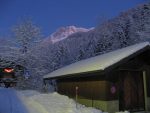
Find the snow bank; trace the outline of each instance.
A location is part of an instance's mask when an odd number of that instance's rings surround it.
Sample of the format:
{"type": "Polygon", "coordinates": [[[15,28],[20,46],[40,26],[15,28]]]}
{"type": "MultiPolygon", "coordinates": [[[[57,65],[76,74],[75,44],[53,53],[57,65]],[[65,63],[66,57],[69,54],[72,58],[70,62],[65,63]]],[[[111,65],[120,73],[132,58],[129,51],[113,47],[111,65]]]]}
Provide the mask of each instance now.
{"type": "Polygon", "coordinates": [[[41,94],[35,91],[27,90],[29,91],[20,91],[19,93],[24,96],[23,100],[28,109],[30,113],[102,113],[101,111],[90,107],[86,107],[82,105],[78,104],[76,108],[76,104],[74,100],[69,98],[66,96],[61,95],[55,92],[53,93],[45,94],[41,94]]]}

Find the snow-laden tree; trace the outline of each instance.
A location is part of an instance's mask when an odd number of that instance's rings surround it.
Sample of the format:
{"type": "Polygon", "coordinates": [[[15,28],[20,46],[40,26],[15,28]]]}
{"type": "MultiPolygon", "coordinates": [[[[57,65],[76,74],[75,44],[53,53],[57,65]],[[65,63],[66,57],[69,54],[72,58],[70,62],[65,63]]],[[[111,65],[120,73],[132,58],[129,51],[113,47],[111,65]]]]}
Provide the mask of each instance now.
{"type": "MultiPolygon", "coordinates": [[[[32,48],[36,45],[39,40],[40,38],[41,40],[41,32],[40,28],[36,25],[29,19],[25,19],[23,20],[12,28],[12,33],[13,31],[14,36],[16,39],[18,45],[17,45],[20,49],[20,54],[19,54],[17,62],[23,66],[24,68],[24,76],[26,76],[26,73],[30,70],[31,72],[34,68],[35,67],[31,66],[33,63],[34,62],[38,61],[37,60],[35,61],[35,58],[31,58],[31,60],[29,56],[33,56],[28,54],[32,54],[31,52],[32,48]]],[[[23,76],[19,78],[19,80],[18,87],[23,88],[27,87],[26,86],[26,80],[23,76]]]]}
{"type": "Polygon", "coordinates": [[[150,41],[150,16],[146,16],[149,15],[150,15],[150,3],[148,4],[143,5],[141,12],[139,16],[141,17],[139,22],[137,23],[141,23],[139,27],[139,31],[138,29],[137,33],[141,39],[142,40],[146,41],[150,41]]]}
{"type": "Polygon", "coordinates": [[[23,20],[21,23],[17,24],[14,28],[13,26],[13,30],[12,30],[15,36],[15,37],[17,40],[21,48],[21,51],[24,55],[24,53],[28,52],[28,51],[35,42],[37,42],[38,39],[41,38],[41,31],[39,27],[34,24],[31,20],[27,19],[23,20]]]}

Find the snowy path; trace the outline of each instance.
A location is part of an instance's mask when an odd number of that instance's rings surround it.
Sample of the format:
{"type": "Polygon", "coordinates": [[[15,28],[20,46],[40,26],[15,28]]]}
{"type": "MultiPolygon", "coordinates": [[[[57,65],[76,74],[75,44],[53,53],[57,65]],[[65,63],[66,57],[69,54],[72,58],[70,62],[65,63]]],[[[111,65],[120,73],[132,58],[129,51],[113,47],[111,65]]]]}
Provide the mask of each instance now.
{"type": "Polygon", "coordinates": [[[15,90],[7,88],[0,88],[0,113],[28,113],[26,108],[22,102],[21,101],[18,95],[15,90]]]}

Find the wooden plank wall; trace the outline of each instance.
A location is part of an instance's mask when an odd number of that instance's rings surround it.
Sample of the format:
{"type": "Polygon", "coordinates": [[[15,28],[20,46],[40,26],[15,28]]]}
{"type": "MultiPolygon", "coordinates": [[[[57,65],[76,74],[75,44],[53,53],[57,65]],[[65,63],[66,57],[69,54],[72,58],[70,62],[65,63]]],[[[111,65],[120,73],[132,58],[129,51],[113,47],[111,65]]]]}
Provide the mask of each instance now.
{"type": "Polygon", "coordinates": [[[58,85],[58,92],[62,94],[67,95],[74,98],[76,94],[76,87],[78,87],[78,95],[80,98],[99,100],[114,100],[118,98],[117,93],[117,92],[114,94],[111,93],[111,89],[112,83],[109,82],[104,80],[102,81],[94,80],[96,81],[75,81],[59,82],[58,85]]]}

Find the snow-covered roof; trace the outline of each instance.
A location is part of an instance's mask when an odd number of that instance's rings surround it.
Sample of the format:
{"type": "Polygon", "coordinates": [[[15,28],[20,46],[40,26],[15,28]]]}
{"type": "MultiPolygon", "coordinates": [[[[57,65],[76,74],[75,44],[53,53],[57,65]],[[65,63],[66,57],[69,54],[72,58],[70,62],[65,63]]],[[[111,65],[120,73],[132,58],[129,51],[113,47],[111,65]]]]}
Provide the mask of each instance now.
{"type": "Polygon", "coordinates": [[[53,78],[73,74],[88,72],[102,70],[104,70],[109,67],[117,63],[131,55],[141,50],[150,45],[149,42],[144,42],[142,43],[141,43],[130,46],[120,49],[107,53],[97,56],[83,60],[77,62],[64,67],[54,71],[48,74],[43,77],[44,79],[49,78],[53,78]]]}

